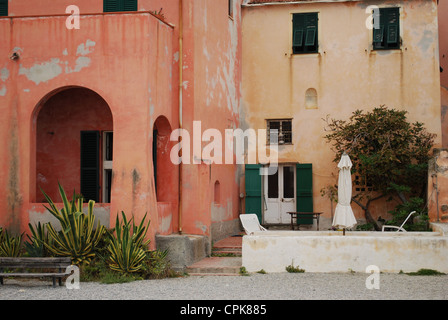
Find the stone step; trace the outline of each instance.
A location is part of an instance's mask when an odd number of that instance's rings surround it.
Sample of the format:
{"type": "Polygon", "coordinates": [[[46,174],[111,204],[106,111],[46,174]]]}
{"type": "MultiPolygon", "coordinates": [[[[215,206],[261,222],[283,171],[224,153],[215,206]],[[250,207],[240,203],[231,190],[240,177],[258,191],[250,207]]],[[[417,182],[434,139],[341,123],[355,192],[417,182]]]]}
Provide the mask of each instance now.
{"type": "Polygon", "coordinates": [[[187,267],[186,272],[190,275],[194,276],[215,275],[219,275],[226,276],[233,275],[231,276],[239,275],[242,264],[242,257],[209,257],[201,260],[187,267]]]}

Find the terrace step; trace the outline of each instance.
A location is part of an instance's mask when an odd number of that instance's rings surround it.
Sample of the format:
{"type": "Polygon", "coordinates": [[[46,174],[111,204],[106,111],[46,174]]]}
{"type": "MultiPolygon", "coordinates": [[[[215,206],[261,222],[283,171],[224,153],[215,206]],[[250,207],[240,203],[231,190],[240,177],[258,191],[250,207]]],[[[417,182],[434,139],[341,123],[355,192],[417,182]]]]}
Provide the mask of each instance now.
{"type": "Polygon", "coordinates": [[[198,276],[211,275],[218,276],[216,275],[226,276],[233,275],[231,276],[239,275],[240,269],[242,265],[242,257],[209,257],[201,260],[187,267],[187,273],[192,276],[198,276]]]}
{"type": "Polygon", "coordinates": [[[208,276],[212,275],[217,276],[232,276],[239,275],[242,264],[241,252],[242,252],[242,235],[236,235],[216,242],[213,246],[212,251],[212,257],[207,257],[187,267],[187,274],[194,276],[208,276]],[[213,256],[213,255],[228,254],[233,256],[213,256]]]}

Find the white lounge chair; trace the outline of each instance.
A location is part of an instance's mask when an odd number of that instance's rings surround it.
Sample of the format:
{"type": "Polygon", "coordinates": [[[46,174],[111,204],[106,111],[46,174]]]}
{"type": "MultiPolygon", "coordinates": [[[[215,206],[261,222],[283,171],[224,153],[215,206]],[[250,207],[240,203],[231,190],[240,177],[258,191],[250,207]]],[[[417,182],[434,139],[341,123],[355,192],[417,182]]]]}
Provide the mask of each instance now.
{"type": "Polygon", "coordinates": [[[240,220],[245,231],[247,235],[250,235],[258,231],[267,231],[264,227],[260,225],[258,218],[256,214],[240,214],[240,220]]]}
{"type": "Polygon", "coordinates": [[[383,225],[382,230],[384,232],[386,227],[387,228],[397,229],[396,233],[397,232],[402,231],[402,232],[406,232],[406,231],[403,227],[408,220],[411,216],[412,214],[416,213],[416,211],[412,211],[407,217],[404,221],[399,227],[390,225],[383,225]]]}

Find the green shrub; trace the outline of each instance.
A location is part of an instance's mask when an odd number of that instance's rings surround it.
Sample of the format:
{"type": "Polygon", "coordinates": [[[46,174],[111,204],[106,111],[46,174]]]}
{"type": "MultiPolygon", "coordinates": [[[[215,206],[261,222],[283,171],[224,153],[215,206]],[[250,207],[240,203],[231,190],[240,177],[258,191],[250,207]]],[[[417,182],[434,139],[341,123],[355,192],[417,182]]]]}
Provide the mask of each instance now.
{"type": "Polygon", "coordinates": [[[17,236],[13,236],[9,234],[9,232],[5,229],[0,229],[0,257],[17,257],[21,256],[22,250],[22,242],[23,234],[17,236]]]}
{"type": "Polygon", "coordinates": [[[52,243],[45,228],[45,223],[43,226],[39,221],[35,228],[29,223],[29,228],[31,232],[31,236],[27,235],[28,240],[25,244],[26,254],[31,257],[47,257],[52,255],[50,251],[45,244],[52,247],[52,243]]]}
{"type": "Polygon", "coordinates": [[[109,253],[108,264],[112,270],[124,273],[133,273],[139,271],[143,268],[143,263],[148,251],[147,247],[150,241],[149,240],[145,241],[146,235],[150,221],[145,227],[144,222],[146,218],[146,213],[138,227],[135,223],[133,218],[127,222],[126,215],[122,211],[122,218],[120,222],[117,214],[115,229],[107,232],[109,243],[107,248],[109,253]]]}
{"type": "Polygon", "coordinates": [[[99,224],[95,227],[95,217],[93,213],[94,201],[90,200],[88,203],[88,214],[82,213],[83,205],[83,201],[82,197],[76,197],[75,192],[71,201],[68,200],[65,191],[59,183],[59,190],[63,203],[63,207],[60,211],[49,196],[42,190],[43,193],[49,205],[44,207],[59,221],[61,227],[61,231],[56,231],[50,222],[47,225],[49,243],[43,243],[49,251],[56,256],[71,257],[73,264],[77,265],[88,264],[95,256],[95,250],[105,231],[105,227],[99,224]]]}

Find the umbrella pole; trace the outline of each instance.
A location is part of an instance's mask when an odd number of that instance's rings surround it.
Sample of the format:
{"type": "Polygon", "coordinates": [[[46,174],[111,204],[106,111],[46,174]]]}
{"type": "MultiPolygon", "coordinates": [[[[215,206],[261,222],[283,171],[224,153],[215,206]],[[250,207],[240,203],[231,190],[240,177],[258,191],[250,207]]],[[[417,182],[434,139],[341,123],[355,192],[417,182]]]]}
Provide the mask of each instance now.
{"type": "Polygon", "coordinates": [[[345,230],[347,229],[343,228],[343,236],[345,236],[345,230]]]}

